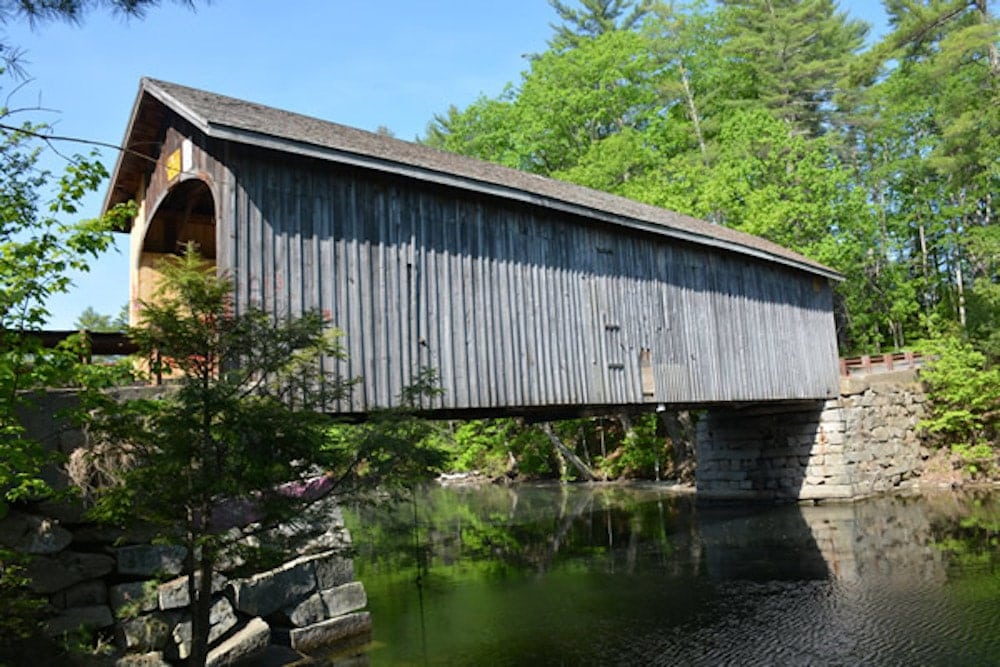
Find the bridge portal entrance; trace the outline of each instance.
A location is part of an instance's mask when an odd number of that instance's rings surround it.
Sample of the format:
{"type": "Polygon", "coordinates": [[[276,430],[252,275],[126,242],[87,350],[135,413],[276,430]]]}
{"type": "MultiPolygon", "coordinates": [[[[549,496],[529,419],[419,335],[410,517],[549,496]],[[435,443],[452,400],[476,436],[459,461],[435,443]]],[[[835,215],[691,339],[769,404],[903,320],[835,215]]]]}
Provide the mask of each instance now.
{"type": "Polygon", "coordinates": [[[138,261],[138,283],[135,298],[147,301],[151,299],[161,276],[160,265],[166,256],[182,254],[188,242],[195,243],[202,257],[213,266],[216,261],[216,222],[214,197],[208,184],[199,179],[189,179],[173,187],[153,213],[147,227],[138,261]]]}

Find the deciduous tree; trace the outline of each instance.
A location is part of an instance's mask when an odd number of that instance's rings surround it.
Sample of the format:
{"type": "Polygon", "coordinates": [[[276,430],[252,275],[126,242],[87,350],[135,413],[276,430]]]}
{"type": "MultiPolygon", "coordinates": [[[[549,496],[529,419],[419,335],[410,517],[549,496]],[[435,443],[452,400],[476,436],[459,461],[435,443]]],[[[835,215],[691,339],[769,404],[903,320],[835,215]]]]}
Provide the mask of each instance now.
{"type": "MultiPolygon", "coordinates": [[[[67,274],[70,269],[83,270],[111,243],[111,230],[131,208],[121,207],[102,218],[70,223],[65,220],[77,215],[80,200],[106,176],[103,166],[91,156],[75,156],[60,177],[40,167],[45,128],[20,119],[16,113],[0,107],[0,123],[10,128],[0,131],[0,519],[6,515],[10,503],[46,495],[50,491],[39,474],[51,457],[40,443],[28,436],[20,421],[18,411],[32,404],[37,392],[51,386],[65,386],[81,381],[79,363],[79,341],[69,340],[60,349],[44,349],[32,332],[42,328],[49,316],[45,303],[51,295],[66,291],[70,284],[67,274]]],[[[0,661],[4,655],[41,642],[33,602],[24,587],[25,580],[18,573],[16,555],[0,549],[0,661]]]]}

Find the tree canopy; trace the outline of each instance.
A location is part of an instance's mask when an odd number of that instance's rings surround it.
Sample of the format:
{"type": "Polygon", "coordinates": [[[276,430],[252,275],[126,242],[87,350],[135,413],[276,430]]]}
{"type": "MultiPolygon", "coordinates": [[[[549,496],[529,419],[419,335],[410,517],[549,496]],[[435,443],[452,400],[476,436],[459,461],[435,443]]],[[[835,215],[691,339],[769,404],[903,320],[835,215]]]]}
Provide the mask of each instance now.
{"type": "Polygon", "coordinates": [[[580,0],[578,9],[567,3],[560,0],[549,0],[550,5],[563,22],[559,24],[550,24],[555,33],[549,42],[550,47],[555,50],[577,47],[583,38],[594,37],[612,31],[633,29],[637,26],[653,4],[652,0],[580,0]]]}
{"type": "Polygon", "coordinates": [[[464,109],[453,107],[434,119],[424,140],[431,145],[646,201],[769,238],[840,270],[846,279],[836,290],[842,354],[896,350],[932,336],[950,321],[1000,356],[1000,335],[995,334],[1000,302],[996,194],[1000,188],[1000,29],[994,4],[986,0],[887,1],[890,30],[880,41],[865,45],[870,26],[845,14],[833,0],[725,0],[719,3],[611,2],[552,3],[559,18],[549,50],[535,57],[521,77],[495,96],[484,95],[464,109]]]}

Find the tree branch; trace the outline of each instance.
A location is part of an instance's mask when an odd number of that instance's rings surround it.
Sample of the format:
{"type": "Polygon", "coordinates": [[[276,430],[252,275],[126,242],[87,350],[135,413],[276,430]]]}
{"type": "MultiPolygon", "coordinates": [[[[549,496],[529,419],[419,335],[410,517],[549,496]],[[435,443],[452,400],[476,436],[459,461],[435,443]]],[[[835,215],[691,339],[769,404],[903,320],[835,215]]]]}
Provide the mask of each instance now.
{"type": "Polygon", "coordinates": [[[47,134],[20,127],[0,123],[0,131],[10,133],[18,133],[37,138],[42,140],[50,144],[54,141],[60,141],[83,144],[111,149],[146,160],[155,164],[157,160],[149,156],[134,150],[114,144],[101,141],[63,135],[47,134]]]}

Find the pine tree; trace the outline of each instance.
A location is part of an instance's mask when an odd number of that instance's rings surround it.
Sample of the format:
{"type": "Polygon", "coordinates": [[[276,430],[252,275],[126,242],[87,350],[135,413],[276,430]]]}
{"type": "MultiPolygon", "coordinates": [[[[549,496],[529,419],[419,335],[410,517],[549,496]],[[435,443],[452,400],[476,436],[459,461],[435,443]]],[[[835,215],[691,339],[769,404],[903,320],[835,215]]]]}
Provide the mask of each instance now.
{"type": "Polygon", "coordinates": [[[852,58],[863,45],[869,27],[864,22],[850,19],[842,12],[838,12],[834,0],[722,0],[719,15],[726,34],[723,50],[737,93],[743,104],[760,104],[799,133],[816,136],[828,130],[834,122],[831,105],[841,79],[847,73],[852,58]]]}
{"type": "MultiPolygon", "coordinates": [[[[88,431],[97,444],[87,454],[93,460],[103,459],[104,484],[95,485],[93,516],[118,523],[144,522],[166,542],[185,546],[192,627],[192,647],[188,665],[203,665],[208,653],[213,571],[235,545],[229,529],[255,522],[264,530],[303,516],[302,511],[321,495],[351,493],[364,484],[405,484],[426,476],[442,460],[436,451],[421,446],[425,423],[402,410],[376,414],[362,427],[343,433],[325,412],[354,385],[328,368],[331,360],[343,357],[336,332],[317,311],[278,319],[255,307],[234,308],[232,280],[204,262],[190,244],[182,257],[171,257],[161,268],[162,279],[151,301],[141,303],[139,326],[129,331],[142,359],[153,359],[154,370],[170,376],[171,390],[160,397],[119,401],[104,392],[87,392],[81,397],[87,413],[88,431]]],[[[433,374],[421,369],[413,385],[404,389],[400,404],[412,409],[421,396],[434,393],[433,374]]],[[[284,542],[269,544],[260,532],[261,549],[289,550],[284,542]]],[[[241,544],[240,556],[249,556],[249,545],[241,544]]]]}
{"type": "Polygon", "coordinates": [[[586,0],[579,0],[580,8],[576,9],[561,0],[548,0],[550,4],[563,22],[560,24],[550,23],[556,35],[549,41],[549,46],[555,51],[578,47],[581,38],[595,37],[617,30],[631,30],[637,28],[652,6],[654,0],[586,0]]]}
{"type": "Polygon", "coordinates": [[[1000,177],[995,160],[1000,151],[1000,56],[997,49],[1000,24],[985,0],[917,2],[913,0],[895,0],[887,5],[893,30],[866,58],[867,69],[862,75],[880,77],[867,93],[862,112],[874,119],[866,133],[866,150],[872,150],[876,138],[891,142],[892,150],[882,153],[882,188],[891,192],[885,215],[908,227],[908,246],[896,256],[910,260],[922,282],[921,298],[926,315],[958,322],[960,326],[986,332],[997,318],[985,304],[993,303],[992,286],[1000,276],[993,258],[992,230],[996,224],[995,194],[1000,188],[1000,177]]]}

